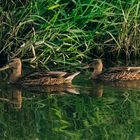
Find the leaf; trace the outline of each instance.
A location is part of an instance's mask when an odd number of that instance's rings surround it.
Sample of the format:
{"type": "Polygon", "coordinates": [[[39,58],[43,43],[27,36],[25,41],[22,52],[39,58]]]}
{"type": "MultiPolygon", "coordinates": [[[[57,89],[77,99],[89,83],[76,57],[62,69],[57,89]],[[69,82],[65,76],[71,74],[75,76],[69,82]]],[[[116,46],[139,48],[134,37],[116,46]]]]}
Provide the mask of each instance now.
{"type": "Polygon", "coordinates": [[[52,10],[56,8],[60,7],[60,4],[56,4],[56,5],[51,6],[47,9],[49,10],[52,10]]]}

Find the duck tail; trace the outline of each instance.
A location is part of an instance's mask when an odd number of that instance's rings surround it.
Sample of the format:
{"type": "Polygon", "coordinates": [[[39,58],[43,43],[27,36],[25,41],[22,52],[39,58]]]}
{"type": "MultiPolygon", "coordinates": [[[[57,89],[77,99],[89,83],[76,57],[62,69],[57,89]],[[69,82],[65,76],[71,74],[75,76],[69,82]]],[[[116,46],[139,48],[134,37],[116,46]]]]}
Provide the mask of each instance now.
{"type": "Polygon", "coordinates": [[[74,77],[78,75],[80,72],[77,72],[73,74],[68,76],[69,77],[65,78],[65,83],[71,83],[74,77]]]}

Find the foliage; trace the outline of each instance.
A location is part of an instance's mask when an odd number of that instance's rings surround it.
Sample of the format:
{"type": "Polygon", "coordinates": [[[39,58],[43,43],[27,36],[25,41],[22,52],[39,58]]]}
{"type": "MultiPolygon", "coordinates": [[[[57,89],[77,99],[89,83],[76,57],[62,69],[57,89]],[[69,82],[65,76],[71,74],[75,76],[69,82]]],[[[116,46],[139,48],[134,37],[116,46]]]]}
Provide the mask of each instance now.
{"type": "Polygon", "coordinates": [[[32,61],[40,61],[41,64],[59,64],[57,65],[66,64],[73,64],[77,65],[85,60],[87,61],[92,59],[92,57],[104,57],[110,55],[114,57],[126,56],[128,59],[131,55],[135,57],[140,55],[140,40],[139,42],[140,34],[140,4],[139,0],[130,0],[124,1],[118,0],[114,1],[106,0],[71,0],[67,1],[61,0],[54,1],[56,0],[19,0],[15,1],[11,0],[1,0],[0,13],[1,17],[0,18],[1,23],[0,26],[0,41],[1,39],[0,48],[0,53],[6,53],[10,57],[14,57],[31,58],[32,61]]]}

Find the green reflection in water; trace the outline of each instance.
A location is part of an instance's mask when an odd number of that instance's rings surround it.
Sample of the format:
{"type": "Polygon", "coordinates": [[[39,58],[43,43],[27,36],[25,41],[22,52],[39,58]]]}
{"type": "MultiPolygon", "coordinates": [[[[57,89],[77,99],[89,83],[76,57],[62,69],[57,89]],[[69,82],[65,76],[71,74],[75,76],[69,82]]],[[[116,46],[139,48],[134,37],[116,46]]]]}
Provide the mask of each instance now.
{"type": "Polygon", "coordinates": [[[38,91],[34,91],[30,92],[25,89],[20,89],[9,85],[3,84],[0,85],[1,89],[0,104],[0,139],[20,139],[26,140],[31,139],[52,140],[50,139],[59,140],[108,140],[112,139],[115,140],[136,139],[140,139],[140,98],[140,88],[133,87],[125,88],[123,86],[106,83],[107,84],[94,82],[88,79],[85,79],[81,76],[78,80],[78,78],[73,82],[77,85],[75,87],[79,92],[81,94],[71,94],[66,92],[66,90],[61,90],[61,92],[45,93],[44,90],[39,93],[38,91]]]}

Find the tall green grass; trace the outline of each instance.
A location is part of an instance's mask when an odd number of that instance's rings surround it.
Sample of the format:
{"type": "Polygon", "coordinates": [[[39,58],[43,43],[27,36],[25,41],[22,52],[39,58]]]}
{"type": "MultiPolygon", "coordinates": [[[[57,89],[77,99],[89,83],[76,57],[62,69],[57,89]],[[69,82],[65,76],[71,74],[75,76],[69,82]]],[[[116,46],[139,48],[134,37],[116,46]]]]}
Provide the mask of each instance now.
{"type": "Polygon", "coordinates": [[[27,58],[33,61],[40,61],[40,63],[44,65],[47,64],[67,64],[76,65],[84,61],[84,60],[88,61],[95,57],[104,57],[109,55],[117,58],[123,56],[127,58],[140,56],[140,11],[140,4],[139,0],[130,0],[124,1],[118,0],[114,1],[104,0],[89,0],[91,1],[83,0],[71,0],[67,1],[61,0],[47,0],[17,0],[16,2],[11,0],[2,0],[0,8],[0,18],[1,22],[0,27],[0,53],[6,53],[10,57],[18,57],[27,58]]]}

